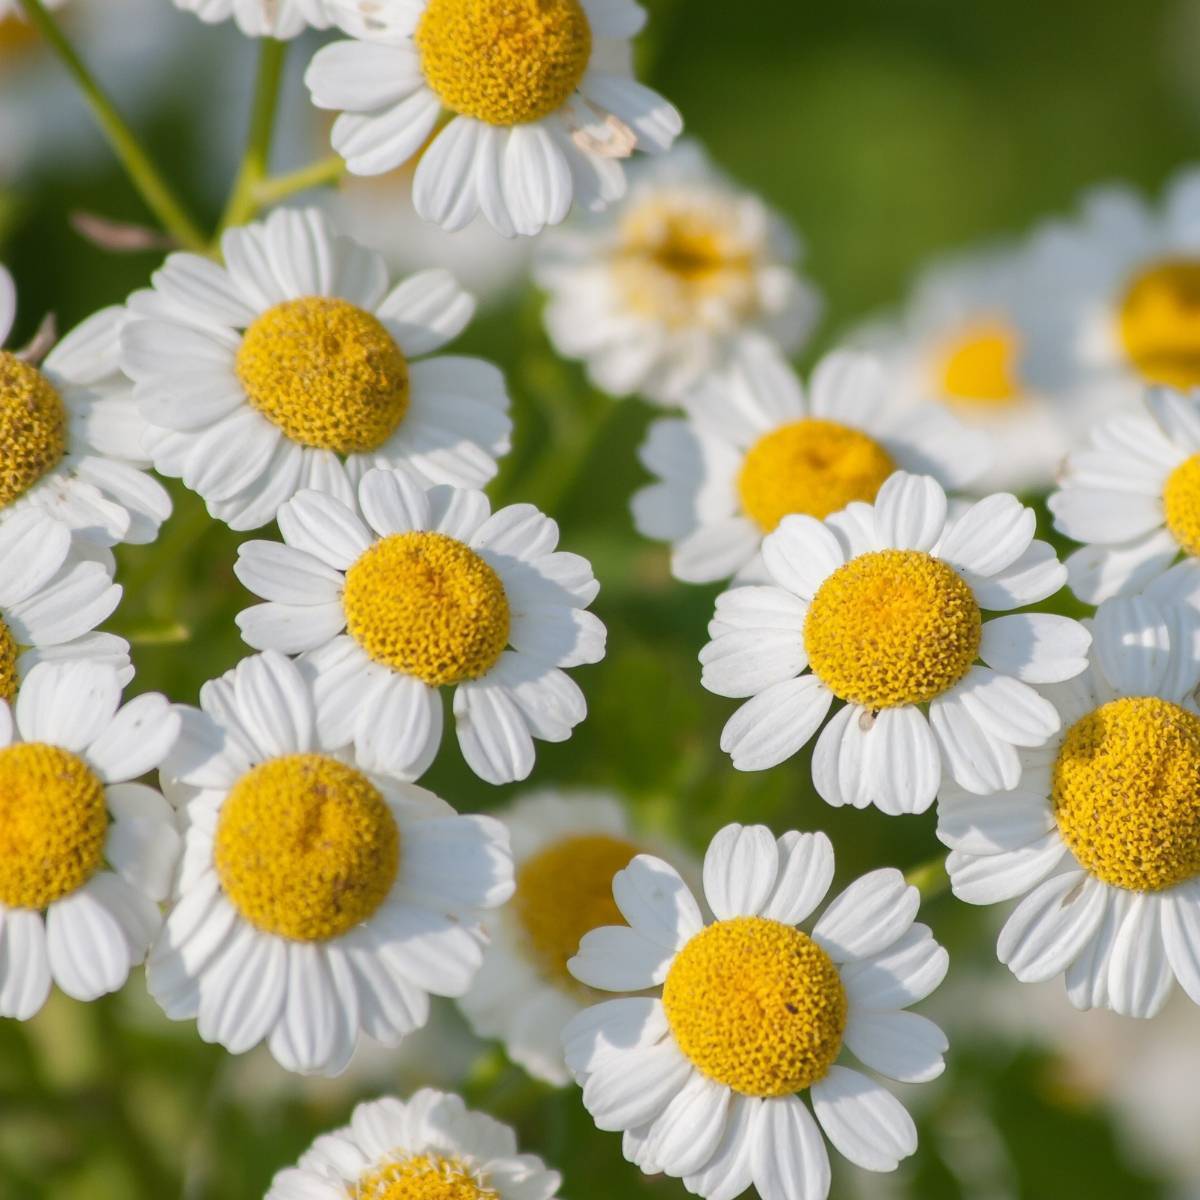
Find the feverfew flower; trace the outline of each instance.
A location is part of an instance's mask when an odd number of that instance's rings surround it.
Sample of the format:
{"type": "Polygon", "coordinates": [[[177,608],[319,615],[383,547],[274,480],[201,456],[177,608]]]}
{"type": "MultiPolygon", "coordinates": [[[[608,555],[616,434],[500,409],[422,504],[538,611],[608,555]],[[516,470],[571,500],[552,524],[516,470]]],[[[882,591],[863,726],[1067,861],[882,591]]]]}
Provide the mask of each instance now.
{"type": "Polygon", "coordinates": [[[594,386],[617,397],[637,392],[659,403],[688,405],[698,384],[727,364],[732,350],[747,332],[761,332],[790,354],[808,339],[822,306],[817,292],[796,270],[801,247],[793,231],[754,194],[736,186],[714,169],[698,144],[687,143],[639,167],[628,198],[602,217],[594,217],[548,237],[540,247],[535,278],[550,294],[545,313],[546,329],[560,354],[586,362],[594,386]]]}
{"type": "Polygon", "coordinates": [[[293,39],[307,28],[323,30],[351,13],[352,0],[174,0],[176,8],[194,13],[203,23],[214,24],[233,18],[241,32],[248,37],[267,37],[283,40],[293,39]]]}
{"type": "Polygon", "coordinates": [[[564,1034],[567,1061],[583,1088],[583,1101],[600,1129],[624,1131],[624,1155],[646,1172],[680,1177],[689,1191],[711,1200],[731,1200],[753,1184],[762,1200],[825,1200],[830,1186],[830,1162],[819,1128],[842,1155],[866,1170],[891,1171],[917,1148],[917,1131],[906,1109],[884,1085],[840,1061],[846,1048],[867,1068],[905,1083],[925,1082],[942,1074],[946,1039],[936,1024],[905,1010],[937,988],[947,970],[947,956],[924,925],[914,923],[920,897],[895,869],[875,870],[856,881],[830,903],[808,934],[798,928],[822,902],[834,875],[833,849],[824,834],[786,833],[777,841],[766,827],[730,825],[714,837],[704,862],[704,895],[716,919],[707,925],[690,890],[674,870],[659,859],[640,855],[613,880],[613,896],[628,924],[590,932],[570,967],[589,986],[620,993],[656,988],[656,995],[609,1000],[574,1018],[564,1034]],[[816,1120],[799,1094],[808,1090],[816,1120]]]}
{"type": "Polygon", "coordinates": [[[1049,544],[1034,539],[1035,514],[1009,494],[987,496],[951,520],[945,494],[932,478],[895,473],[881,489],[874,506],[855,502],[822,523],[809,516],[789,516],[763,544],[763,557],[772,585],[734,588],[720,595],[701,657],[704,686],[720,695],[749,698],[726,724],[720,743],[738,769],[758,771],[784,761],[810,740],[837,699],[845,702],[820,733],[811,762],[817,792],[831,805],[876,806],[889,814],[921,812],[932,803],[945,767],[961,787],[982,794],[1014,787],[1021,775],[1017,747],[1038,747],[1060,728],[1057,711],[1029,684],[1065,681],[1084,670],[1090,635],[1078,621],[1047,613],[1024,613],[983,619],[983,610],[1009,610],[1042,600],[1060,589],[1066,574],[1049,544]]]}
{"type": "Polygon", "coordinates": [[[395,169],[420,153],[414,181],[414,204],[422,217],[453,231],[467,225],[479,212],[504,236],[533,235],[563,220],[575,202],[596,210],[623,196],[626,184],[621,161],[636,149],[665,153],[683,127],[679,113],[660,96],[631,78],[629,41],[642,27],[646,13],[632,0],[417,0],[383,7],[375,13],[381,28],[357,30],[359,40],[337,42],[318,51],[305,77],[316,106],[340,111],[331,140],[353,174],[373,175],[395,169]],[[425,149],[444,111],[451,118],[425,149]]]}

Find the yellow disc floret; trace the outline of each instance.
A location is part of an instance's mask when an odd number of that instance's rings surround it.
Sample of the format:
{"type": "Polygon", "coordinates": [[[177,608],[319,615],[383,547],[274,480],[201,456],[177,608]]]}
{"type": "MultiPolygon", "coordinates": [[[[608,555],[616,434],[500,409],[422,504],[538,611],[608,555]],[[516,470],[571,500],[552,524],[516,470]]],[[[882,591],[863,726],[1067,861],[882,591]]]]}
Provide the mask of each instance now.
{"type": "Polygon", "coordinates": [[[1000,407],[1010,404],[1019,398],[1020,390],[1016,377],[1018,342],[1015,330],[1001,322],[991,321],[969,328],[948,346],[943,355],[939,371],[941,392],[950,402],[972,407],[1000,407]]]}
{"type": "Polygon", "coordinates": [[[19,655],[19,648],[8,626],[0,618],[0,701],[12,701],[15,697],[18,685],[17,663],[19,655]]]}
{"type": "Polygon", "coordinates": [[[0,351],[0,507],[8,505],[25,493],[61,460],[66,450],[66,413],[58,392],[40,371],[5,351],[0,351]]]}
{"type": "Polygon", "coordinates": [[[573,982],[565,964],[575,954],[584,935],[595,928],[625,923],[612,895],[613,878],[638,852],[638,848],[625,839],[603,834],[585,834],[560,839],[530,857],[518,870],[513,909],[527,936],[530,948],[543,973],[555,981],[569,984],[573,982]]]}
{"type": "Polygon", "coordinates": [[[885,550],[861,555],[834,571],[819,587],[805,622],[804,641],[811,668],[837,697],[874,710],[926,702],[948,690],[966,674],[979,652],[982,625],[980,609],[969,586],[950,566],[926,553],[909,550],[885,550]]]}
{"type": "Polygon", "coordinates": [[[1173,703],[1154,696],[1113,700],[1079,719],[1067,733],[1053,768],[1052,797],[1059,832],[1081,865],[1106,884],[1141,892],[1162,891],[1200,875],[1200,719],[1173,703]]]}
{"type": "Polygon", "coordinates": [[[1189,555],[1200,556],[1200,454],[1194,454],[1185,460],[1170,473],[1164,486],[1163,497],[1164,516],[1168,528],[1179,544],[1189,555]]]}
{"type": "Polygon", "coordinates": [[[0,750],[0,903],[7,907],[39,910],[81,888],[102,865],[108,820],[103,783],[82,758],[55,746],[39,743],[17,743],[0,750]]]}
{"type": "Polygon", "coordinates": [[[1128,285],[1120,306],[1118,324],[1120,340],[1131,363],[1146,382],[1186,389],[1200,385],[1200,259],[1179,258],[1159,262],[1139,272],[1128,285]]]}
{"type": "Polygon", "coordinates": [[[762,917],[742,917],[715,923],[693,937],[675,957],[664,985],[663,1003],[676,1043],[696,1068],[709,1078],[747,1096],[780,1097],[808,1087],[824,1077],[840,1052],[847,1016],[847,999],[837,968],[823,949],[796,928],[762,917]]]}
{"type": "Polygon", "coordinates": [[[589,64],[592,42],[589,22],[580,0],[429,0],[414,35],[425,80],[447,109],[494,125],[509,126],[538,121],[559,109],[575,91],[589,64]]]}
{"type": "Polygon", "coordinates": [[[482,557],[458,540],[437,532],[411,532],[387,536],[373,545],[347,571],[343,598],[348,630],[372,660],[418,678],[433,687],[482,677],[496,662],[509,640],[510,611],[501,578],[482,557]]]}
{"type": "Polygon", "coordinates": [[[393,433],[406,414],[410,398],[408,362],[390,333],[375,316],[343,300],[324,296],[285,301],[264,312],[247,328],[236,357],[236,371],[251,405],[298,444],[345,454],[366,452],[380,447],[393,433]]]}
{"type": "Polygon", "coordinates": [[[747,452],[737,483],[743,509],[765,533],[773,530],[785,515],[804,514],[821,519],[855,501],[873,501],[881,485],[896,468],[888,452],[870,436],[834,421],[807,417],[781,427],[761,437],[747,452]]]}
{"type": "Polygon", "coordinates": [[[482,1171],[460,1158],[427,1153],[393,1161],[382,1166],[374,1168],[348,1189],[349,1200],[500,1200],[500,1193],[488,1186],[482,1171]]]}
{"type": "Polygon", "coordinates": [[[338,937],[371,917],[389,894],[397,877],[401,836],[386,801],[366,776],[338,760],[317,754],[296,754],[268,760],[243,775],[231,789],[221,809],[214,843],[214,865],[227,896],[246,920],[264,932],[299,941],[322,941],[338,937]]]}

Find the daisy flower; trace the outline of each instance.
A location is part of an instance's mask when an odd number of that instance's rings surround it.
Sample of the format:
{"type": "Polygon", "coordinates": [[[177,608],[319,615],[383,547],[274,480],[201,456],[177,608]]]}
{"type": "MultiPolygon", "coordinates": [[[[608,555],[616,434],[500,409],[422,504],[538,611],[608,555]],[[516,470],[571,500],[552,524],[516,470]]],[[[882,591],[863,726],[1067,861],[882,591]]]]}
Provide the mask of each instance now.
{"type": "Polygon", "coordinates": [[[349,752],[331,753],[310,685],[293,662],[272,652],[243,660],[234,670],[202,687],[200,709],[183,708],[180,743],[163,767],[174,796],[182,796],[188,825],[174,906],[147,964],[148,988],[170,1019],[197,1019],[199,1036],[239,1055],[264,1040],[282,1067],[304,1073],[336,1074],[346,1068],[361,1033],[391,1046],[428,1019],[429,995],[462,995],[483,957],[479,911],[504,902],[513,890],[507,832],[492,818],[461,816],[427,790],[365,770],[349,752]]]}
{"type": "MultiPolygon", "coordinates": [[[[125,320],[124,309],[108,308],[89,318],[51,350],[39,367],[0,348],[0,522],[17,509],[30,505],[43,509],[88,540],[107,547],[122,542],[145,543],[153,541],[172,507],[163,487],[146,474],[142,442],[145,426],[131,397],[129,382],[120,374],[117,348],[125,320]]],[[[10,274],[0,266],[0,347],[8,337],[16,315],[16,289],[10,274]]]]}
{"type": "Polygon", "coordinates": [[[598,389],[620,397],[636,391],[662,404],[686,404],[700,381],[727,363],[732,349],[748,331],[760,331],[791,353],[808,339],[822,306],[816,290],[796,272],[801,246],[791,229],[754,194],[736,186],[715,170],[698,144],[688,142],[641,167],[628,197],[609,214],[551,236],[540,249],[535,278],[551,297],[545,311],[546,329],[560,354],[587,362],[589,377],[598,389]]]}
{"type": "Polygon", "coordinates": [[[566,964],[576,953],[584,933],[622,920],[612,897],[612,878],[638,854],[652,852],[683,866],[691,857],[679,847],[663,846],[631,829],[626,809],[616,796],[602,792],[560,792],[548,790],[526,795],[497,815],[509,829],[516,873],[516,889],[511,903],[491,914],[485,923],[491,941],[471,989],[458,1003],[478,1037],[500,1039],[509,1057],[537,1078],[560,1087],[571,1080],[563,1059],[562,1029],[572,1016],[601,997],[572,978],[566,964]]]}
{"type": "Polygon", "coordinates": [[[338,0],[174,0],[175,7],[194,14],[206,24],[215,24],[233,18],[241,32],[248,37],[267,37],[283,40],[293,39],[308,28],[324,30],[336,22],[348,5],[338,0]]]}
{"type": "Polygon", "coordinates": [[[169,891],[180,845],[171,808],[157,790],[132,781],[157,768],[179,734],[180,720],[162,695],[145,694],[121,706],[121,683],[116,669],[100,662],[41,663],[31,670],[13,707],[0,703],[0,1015],[25,1020],[39,1012],[53,983],[76,1000],[92,1000],[122,987],[132,967],[142,962],[161,925],[160,903],[169,891]]]}
{"type": "Polygon", "coordinates": [[[855,501],[873,502],[884,481],[898,469],[931,473],[946,488],[959,488],[987,466],[989,453],[985,436],[965,429],[946,410],[932,405],[916,412],[891,404],[888,381],[873,358],[844,352],[829,355],[815,366],[807,393],[779,351],[763,338],[748,336],[740,344],[729,369],[698,391],[685,417],[655,421],[638,455],[659,481],[635,493],[631,504],[636,527],[646,536],[672,543],[671,570],[678,580],[702,584],[736,576],[739,581],[764,579],[761,552],[763,541],[789,513],[821,519],[855,501]]]}
{"type": "Polygon", "coordinates": [[[820,733],[811,760],[816,791],[831,805],[876,806],[890,814],[922,812],[933,802],[944,766],[963,789],[983,794],[1015,787],[1020,775],[1017,747],[1038,747],[1060,728],[1057,711],[1029,684],[1064,681],[1084,671],[1090,635],[1080,623],[1065,617],[1037,612],[983,618],[983,610],[1009,610],[1042,600],[1060,589],[1066,574],[1049,544],[1034,539],[1035,514],[1009,494],[989,495],[948,521],[946,495],[933,479],[898,472],[885,483],[874,506],[857,503],[821,522],[806,516],[787,516],[762,548],[771,585],[735,588],[720,595],[701,657],[704,687],[722,696],[749,697],[725,726],[720,743],[738,769],[759,771],[796,754],[821,726],[835,698],[845,702],[820,733]]]}
{"type": "Polygon", "coordinates": [[[918,1133],[907,1111],[885,1086],[839,1060],[845,1047],[868,1069],[903,1082],[927,1082],[942,1073],[946,1038],[932,1021],[904,1010],[932,992],[944,977],[949,960],[926,926],[914,923],[920,897],[897,870],[883,868],[861,877],[831,902],[808,934],[797,927],[821,904],[834,875],[833,849],[824,834],[787,833],[777,840],[764,826],[728,825],[713,838],[703,863],[704,894],[716,919],[707,925],[689,888],[666,862],[641,854],[613,879],[613,897],[627,923],[588,933],[570,967],[580,981],[606,991],[631,992],[662,988],[656,995],[608,1000],[574,1017],[564,1035],[567,1061],[583,1089],[583,1102],[601,1130],[624,1130],[624,1155],[644,1171],[682,1178],[688,1190],[710,1200],[731,1200],[753,1184],[762,1200],[825,1200],[831,1165],[817,1124],[799,1093],[808,1091],[819,1127],[840,1154],[866,1170],[889,1171],[916,1149],[918,1133]]]}
{"type": "Polygon", "coordinates": [[[259,541],[242,545],[235,570],[243,585],[267,602],[242,611],[236,619],[246,641],[256,648],[304,654],[304,668],[313,676],[324,747],[334,749],[351,742],[368,767],[415,779],[433,762],[442,736],[443,714],[440,688],[452,687],[459,745],[472,771],[490,783],[526,779],[536,759],[532,740],[565,741],[587,712],[583,693],[562,669],[599,661],[605,650],[605,627],[587,608],[599,590],[588,561],[557,549],[558,526],[530,504],[511,505],[492,514],[484,493],[439,486],[424,492],[405,472],[376,469],[365,474],[352,505],[318,492],[303,492],[281,508],[278,518],[283,544],[259,541]]]}
{"type": "Polygon", "coordinates": [[[1200,385],[1200,328],[1194,298],[1200,286],[1200,171],[1193,169],[1180,174],[1167,188],[1161,206],[1150,206],[1134,190],[1114,185],[1086,193],[1077,216],[1048,223],[1034,235],[1029,254],[1026,302],[1022,307],[1023,371],[1035,387],[1081,399],[1093,421],[1135,403],[1148,383],[1184,389],[1200,385]]]}
{"type": "Polygon", "coordinates": [[[952,849],[946,863],[955,896],[973,904],[995,904],[1024,896],[999,936],[998,955],[1020,981],[1041,982],[1065,973],[1068,996],[1078,1008],[1105,1007],[1130,1016],[1151,1017],[1162,1007],[1175,977],[1193,1001],[1200,1003],[1200,793],[1200,722],[1194,694],[1200,671],[1194,648],[1195,615],[1177,606],[1163,607],[1144,597],[1120,597],[1102,603],[1094,618],[1092,655],[1087,672],[1069,683],[1044,690],[1061,715],[1062,732],[1043,748],[1021,753],[1021,770],[1015,791],[974,796],[944,784],[938,801],[938,837],[952,849]]]}
{"type": "Polygon", "coordinates": [[[986,434],[993,448],[992,466],[972,483],[976,490],[1047,490],[1083,419],[1078,407],[1035,390],[1024,376],[1019,315],[1027,302],[1021,248],[1005,246],[962,254],[934,263],[918,277],[899,315],[867,324],[851,334],[848,342],[878,356],[898,403],[910,405],[943,404],[966,425],[986,434]]]}
{"type": "Polygon", "coordinates": [[[632,0],[415,0],[386,8],[378,15],[386,28],[321,48],[305,75],[315,106],[340,111],[331,140],[353,174],[372,175],[395,169],[420,153],[414,180],[414,204],[422,217],[452,231],[466,226],[479,212],[504,236],[533,235],[564,220],[574,200],[594,211],[621,197],[626,185],[620,160],[638,149],[657,154],[668,150],[683,126],[678,112],[658,94],[632,79],[629,41],[642,27],[646,13],[632,0]],[[451,117],[425,149],[444,111],[451,117]]]}
{"type": "Polygon", "coordinates": [[[160,473],[178,478],[206,499],[210,513],[235,529],[255,529],[273,520],[280,506],[305,487],[324,490],[352,504],[356,482],[373,466],[403,463],[428,482],[478,488],[491,479],[509,445],[508,400],[499,370],[482,360],[453,356],[426,358],[458,334],[472,317],[474,302],[444,270],[422,271],[391,289],[381,257],[335,232],[319,211],[281,209],[262,222],[226,232],[222,242],[225,267],[190,253],[173,254],[153,277],[154,288],[131,297],[121,359],[150,428],[145,442],[160,473]]]}
{"type": "Polygon", "coordinates": [[[1118,594],[1154,589],[1160,598],[1186,602],[1200,593],[1200,392],[1183,393],[1159,387],[1147,389],[1135,407],[1093,427],[1085,445],[1068,456],[1060,478],[1060,488],[1047,501],[1060,533],[1085,544],[1066,559],[1070,587],[1080,599],[1093,605],[1118,594]]]}
{"type": "Polygon", "coordinates": [[[561,1176],[536,1156],[519,1153],[514,1131],[484,1113],[468,1110],[459,1096],[424,1088],[405,1101],[389,1097],[357,1105],[348,1126],[318,1138],[294,1167],[277,1172],[265,1200],[346,1200],[347,1196],[368,1200],[405,1197],[452,1200],[553,1200],[561,1184],[561,1176]]]}

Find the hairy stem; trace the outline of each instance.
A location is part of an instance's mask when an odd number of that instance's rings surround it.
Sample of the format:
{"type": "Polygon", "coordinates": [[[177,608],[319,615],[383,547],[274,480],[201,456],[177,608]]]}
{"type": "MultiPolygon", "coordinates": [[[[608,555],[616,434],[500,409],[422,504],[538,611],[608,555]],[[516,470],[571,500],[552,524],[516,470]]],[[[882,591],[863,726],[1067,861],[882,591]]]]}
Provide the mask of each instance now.
{"type": "Polygon", "coordinates": [[[260,180],[254,191],[254,199],[259,207],[264,207],[278,202],[296,193],[327,184],[336,184],[345,172],[345,164],[339,156],[333,155],[294,172],[260,180]]]}

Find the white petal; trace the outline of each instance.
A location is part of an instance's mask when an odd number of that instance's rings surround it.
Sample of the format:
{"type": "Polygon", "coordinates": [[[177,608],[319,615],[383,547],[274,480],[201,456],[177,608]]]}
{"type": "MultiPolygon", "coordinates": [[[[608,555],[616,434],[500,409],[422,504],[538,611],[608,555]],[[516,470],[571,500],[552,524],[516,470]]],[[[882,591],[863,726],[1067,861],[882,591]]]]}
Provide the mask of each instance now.
{"type": "Polygon", "coordinates": [[[760,915],[790,925],[797,925],[806,919],[825,896],[832,881],[834,872],[833,846],[825,834],[788,831],[777,840],[779,871],[774,891],[763,907],[760,915]]]}
{"type": "Polygon", "coordinates": [[[978,501],[953,523],[938,550],[939,558],[975,575],[991,576],[1015,563],[1028,549],[1033,539],[1036,527],[1036,518],[1033,510],[1021,504],[1016,497],[1006,493],[998,493],[978,501]]]}
{"type": "Polygon", "coordinates": [[[131,963],[131,952],[122,926],[97,895],[85,887],[50,905],[46,919],[47,952],[51,971],[59,987],[75,999],[89,1001],[117,990],[127,978],[131,963]]]}
{"type": "Polygon", "coordinates": [[[833,900],[814,927],[813,938],[838,962],[864,958],[880,953],[904,935],[912,924],[920,905],[920,895],[916,888],[907,884],[899,870],[884,867],[858,878],[833,900]]]}
{"type": "Polygon", "coordinates": [[[952,852],[946,860],[953,893],[960,899],[972,904],[991,904],[1011,899],[1028,891],[1050,875],[1067,850],[1056,828],[1036,842],[1015,851],[980,857],[952,852]]]}
{"type": "Polygon", "coordinates": [[[1047,880],[1025,897],[1006,922],[997,944],[998,957],[1021,982],[1044,982],[1064,972],[1095,934],[1105,913],[1105,885],[1079,871],[1068,871],[1047,880]]]}
{"type": "Polygon", "coordinates": [[[622,926],[604,926],[588,932],[582,939],[578,953],[568,961],[568,969],[575,978],[591,987],[606,991],[640,991],[662,983],[665,979],[674,951],[657,944],[633,929],[622,926]]]}
{"type": "Polygon", "coordinates": [[[119,710],[113,719],[86,752],[87,759],[103,780],[112,783],[135,779],[161,765],[178,740],[182,724],[181,718],[164,696],[156,693],[139,695],[119,710]]]}
{"type": "Polygon", "coordinates": [[[946,975],[949,964],[948,953],[933,938],[927,926],[916,922],[900,939],[882,953],[863,960],[847,964],[841,970],[842,981],[851,1004],[857,1008],[879,1011],[900,1009],[922,1000],[938,987],[946,975]]]}
{"type": "Polygon", "coordinates": [[[815,1122],[801,1100],[795,1096],[764,1100],[759,1110],[753,1144],[753,1174],[756,1187],[763,1200],[825,1200],[828,1194],[831,1176],[828,1154],[815,1122]]]}
{"type": "Polygon", "coordinates": [[[941,536],[946,524],[947,502],[945,493],[935,480],[928,476],[910,475],[904,472],[895,472],[880,488],[875,501],[875,525],[879,539],[885,547],[923,551],[929,551],[941,536]]]}
{"type": "Polygon", "coordinates": [[[1157,1014],[1165,1002],[1170,989],[1172,978],[1160,926],[1160,897],[1152,894],[1133,894],[1114,941],[1108,971],[1109,1000],[1114,1011],[1129,1016],[1148,1018],[1157,1014]]]}
{"type": "Polygon", "coordinates": [[[1085,669],[1092,638],[1085,627],[1073,619],[1047,613],[1022,613],[993,619],[984,623],[979,654],[983,661],[998,671],[1029,683],[1054,683],[1073,678],[1085,669]]]}
{"type": "Polygon", "coordinates": [[[789,515],[782,520],[776,530],[763,540],[762,553],[766,567],[777,584],[804,599],[810,600],[827,577],[845,562],[845,554],[834,533],[826,526],[812,517],[800,515],[789,515]]]}
{"type": "Polygon", "coordinates": [[[927,1082],[941,1075],[945,1067],[943,1056],[949,1045],[942,1030],[927,1018],[905,1011],[874,1012],[856,1008],[851,1010],[845,1032],[845,1044],[865,1066],[897,1081],[910,1083],[927,1082]]]}
{"type": "Polygon", "coordinates": [[[832,693],[811,673],[770,686],[740,706],[723,728],[720,744],[722,750],[731,755],[734,767],[739,770],[762,770],[781,763],[799,751],[809,740],[826,716],[833,699],[832,693]]]}
{"type": "Polygon", "coordinates": [[[645,1152],[665,1173],[677,1177],[689,1174],[703,1167],[718,1147],[724,1133],[732,1093],[728,1088],[695,1071],[651,1126],[645,1152]]]}
{"type": "Polygon", "coordinates": [[[0,1015],[25,1021],[38,1012],[48,997],[51,985],[51,973],[47,954],[45,924],[41,914],[30,910],[9,909],[0,911],[0,1015]]]}
{"type": "Polygon", "coordinates": [[[917,1147],[917,1129],[904,1106],[883,1086],[848,1068],[832,1066],[824,1079],[813,1086],[812,1097],[815,1114],[830,1141],[847,1159],[866,1170],[893,1171],[902,1159],[914,1153],[917,1147]]]}
{"type": "Polygon", "coordinates": [[[698,906],[690,890],[676,871],[662,860],[643,854],[635,857],[626,868],[615,873],[612,889],[614,899],[621,913],[632,928],[668,950],[676,950],[703,927],[703,920],[698,906]]]}
{"type": "Polygon", "coordinates": [[[723,828],[713,837],[705,856],[703,868],[703,886],[710,908],[719,921],[741,916],[755,916],[759,914],[774,890],[778,871],[778,850],[775,838],[767,827],[759,825],[749,826],[732,824],[723,828]]]}
{"type": "Polygon", "coordinates": [[[1191,881],[1172,890],[1163,897],[1160,913],[1164,948],[1173,973],[1183,989],[1194,1002],[1200,1003],[1200,882],[1191,881]]]}
{"type": "Polygon", "coordinates": [[[121,690],[116,670],[110,666],[86,661],[42,663],[32,669],[18,691],[15,711],[16,723],[25,741],[47,742],[76,753],[84,752],[111,722],[119,704],[121,690]]]}

